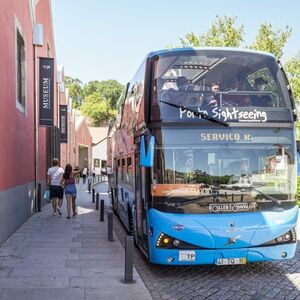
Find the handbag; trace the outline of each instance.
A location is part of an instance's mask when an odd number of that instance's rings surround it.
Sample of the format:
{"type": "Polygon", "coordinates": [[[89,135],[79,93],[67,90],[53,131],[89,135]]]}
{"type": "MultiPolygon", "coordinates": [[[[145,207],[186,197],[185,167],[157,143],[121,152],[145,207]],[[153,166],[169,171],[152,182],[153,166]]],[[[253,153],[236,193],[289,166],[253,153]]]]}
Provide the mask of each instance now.
{"type": "Polygon", "coordinates": [[[43,196],[46,201],[49,202],[50,202],[50,191],[49,190],[45,190],[44,195],[45,196],[43,196]]]}

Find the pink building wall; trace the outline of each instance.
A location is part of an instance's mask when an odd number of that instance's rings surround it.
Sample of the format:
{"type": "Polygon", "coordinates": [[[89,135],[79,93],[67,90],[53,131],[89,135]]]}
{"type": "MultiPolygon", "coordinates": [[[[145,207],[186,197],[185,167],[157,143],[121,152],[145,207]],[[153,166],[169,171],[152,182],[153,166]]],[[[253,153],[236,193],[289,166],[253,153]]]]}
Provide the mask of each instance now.
{"type": "MultiPolygon", "coordinates": [[[[0,113],[0,138],[1,142],[0,153],[0,210],[1,214],[0,223],[0,243],[16,230],[35,210],[35,167],[34,118],[34,74],[38,77],[38,71],[35,74],[34,62],[33,29],[33,23],[39,23],[43,25],[44,37],[44,46],[37,49],[37,56],[49,56],[55,59],[55,47],[53,35],[51,15],[50,0],[0,0],[0,80],[1,84],[0,93],[1,108],[0,113]],[[25,43],[25,109],[18,109],[17,104],[17,28],[20,32],[25,43]],[[50,49],[50,54],[47,50],[47,42],[50,49]]],[[[38,181],[45,185],[47,162],[47,150],[49,139],[46,128],[39,128],[38,133],[38,162],[38,181]]],[[[57,109],[57,90],[55,85],[54,105],[57,109]]]]}
{"type": "MultiPolygon", "coordinates": [[[[32,14],[28,0],[7,0],[1,1],[0,18],[0,67],[1,71],[0,76],[1,87],[0,92],[1,105],[0,116],[0,138],[2,142],[2,146],[0,149],[0,159],[2,167],[0,173],[0,190],[2,190],[33,181],[34,177],[34,125],[33,121],[34,113],[34,64],[32,35],[33,27],[33,23],[32,14]],[[25,57],[26,65],[25,69],[26,79],[26,106],[25,113],[20,112],[16,107],[16,28],[20,28],[25,44],[25,57]]],[[[47,42],[50,47],[50,57],[55,58],[55,48],[52,28],[50,6],[49,0],[40,0],[36,6],[36,19],[35,23],[43,24],[44,36],[44,47],[37,47],[37,56],[42,56],[47,57],[47,42]]],[[[46,128],[39,128],[39,179],[45,179],[46,169],[46,128]]]]}
{"type": "Polygon", "coordinates": [[[29,4],[29,1],[23,0],[13,0],[9,1],[1,1],[0,18],[0,53],[1,57],[0,62],[0,80],[1,84],[0,95],[1,102],[0,119],[0,137],[1,141],[0,154],[1,167],[0,172],[0,190],[2,190],[26,183],[34,180],[34,147],[33,114],[33,57],[32,34],[32,23],[29,4]],[[26,61],[26,110],[25,114],[19,111],[16,107],[16,40],[16,28],[18,22],[26,45],[25,57],[26,61]]]}

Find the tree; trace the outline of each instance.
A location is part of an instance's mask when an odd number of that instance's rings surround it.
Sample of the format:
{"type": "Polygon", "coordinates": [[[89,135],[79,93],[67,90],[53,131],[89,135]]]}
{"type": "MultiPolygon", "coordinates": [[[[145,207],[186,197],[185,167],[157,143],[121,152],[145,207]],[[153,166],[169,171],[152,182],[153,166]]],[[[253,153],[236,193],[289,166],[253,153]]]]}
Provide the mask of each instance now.
{"type": "Polygon", "coordinates": [[[94,93],[98,92],[98,86],[100,82],[97,80],[92,80],[94,81],[89,81],[88,83],[84,85],[83,91],[84,97],[86,97],[93,94],[94,93]]]}
{"type": "Polygon", "coordinates": [[[117,81],[115,80],[105,80],[107,81],[102,81],[99,83],[97,91],[106,98],[109,102],[112,108],[114,108],[116,107],[116,103],[124,89],[124,86],[117,81]]]}
{"type": "Polygon", "coordinates": [[[300,52],[298,52],[298,54],[294,57],[290,58],[285,65],[285,70],[287,73],[292,89],[294,97],[297,102],[300,102],[300,52]]]}
{"type": "Polygon", "coordinates": [[[276,29],[278,30],[273,29],[271,24],[270,24],[265,23],[261,24],[255,41],[251,46],[250,44],[250,48],[258,50],[266,51],[274,54],[275,57],[279,59],[281,58],[283,53],[283,49],[287,41],[291,34],[291,30],[288,26],[284,29],[286,30],[276,29]]]}
{"type": "Polygon", "coordinates": [[[198,37],[192,32],[186,34],[184,38],[180,38],[181,46],[185,47],[189,47],[191,46],[196,47],[205,46],[228,47],[238,47],[243,42],[244,38],[244,25],[238,26],[235,25],[236,17],[231,17],[223,16],[225,17],[216,16],[217,20],[213,23],[211,27],[207,32],[203,34],[198,37]]]}
{"type": "Polygon", "coordinates": [[[89,83],[84,86],[84,96],[86,97],[94,93],[98,93],[102,95],[106,100],[108,100],[112,108],[115,108],[116,103],[122,92],[124,88],[124,86],[117,81],[115,80],[107,80],[105,81],[93,81],[87,82],[89,83]]]}
{"type": "Polygon", "coordinates": [[[100,126],[107,125],[108,121],[113,118],[114,118],[116,114],[116,110],[112,109],[108,100],[103,97],[104,96],[97,92],[94,93],[86,97],[84,102],[81,107],[81,112],[88,117],[91,121],[93,126],[100,126]]]}
{"type": "Polygon", "coordinates": [[[72,99],[72,103],[74,108],[76,108],[80,107],[83,101],[83,94],[82,83],[79,79],[70,77],[71,76],[65,76],[65,85],[69,90],[69,94],[72,99]]]}

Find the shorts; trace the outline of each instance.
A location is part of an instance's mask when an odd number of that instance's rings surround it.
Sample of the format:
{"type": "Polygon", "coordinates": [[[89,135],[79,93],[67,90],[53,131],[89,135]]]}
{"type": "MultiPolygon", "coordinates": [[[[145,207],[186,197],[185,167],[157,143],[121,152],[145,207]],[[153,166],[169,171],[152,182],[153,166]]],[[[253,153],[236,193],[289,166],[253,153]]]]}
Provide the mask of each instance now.
{"type": "Polygon", "coordinates": [[[76,196],[77,194],[77,190],[75,184],[69,184],[65,186],[65,195],[69,195],[76,196]]]}
{"type": "Polygon", "coordinates": [[[49,190],[50,188],[50,199],[55,198],[63,199],[63,188],[60,186],[50,185],[49,190]]]}

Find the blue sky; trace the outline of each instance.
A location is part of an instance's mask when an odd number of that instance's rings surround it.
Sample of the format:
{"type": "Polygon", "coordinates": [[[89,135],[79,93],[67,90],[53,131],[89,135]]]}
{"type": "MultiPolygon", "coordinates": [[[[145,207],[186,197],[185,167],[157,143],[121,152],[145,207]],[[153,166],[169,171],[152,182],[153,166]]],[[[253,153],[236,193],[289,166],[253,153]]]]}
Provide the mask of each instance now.
{"type": "Polygon", "coordinates": [[[284,49],[283,62],[300,51],[300,0],[287,0],[283,1],[273,0],[215,0],[211,1],[197,0],[184,1],[180,0],[154,0],[150,1],[136,0],[127,1],[117,0],[52,0],[52,9],[57,61],[64,66],[66,74],[80,79],[85,83],[91,80],[100,80],[115,79],[124,84],[131,79],[142,60],[148,52],[164,48],[170,44],[179,44],[179,37],[183,37],[188,32],[199,34],[206,32],[216,18],[216,15],[223,16],[237,17],[236,25],[244,24],[245,36],[245,45],[253,42],[258,31],[259,25],[263,22],[271,23],[275,29],[284,29],[287,25],[292,28],[292,34],[284,49]]]}

